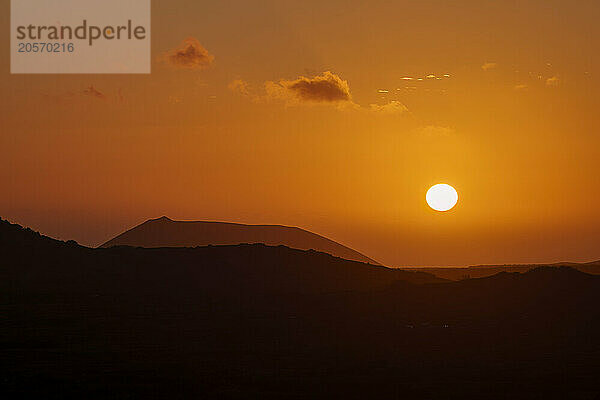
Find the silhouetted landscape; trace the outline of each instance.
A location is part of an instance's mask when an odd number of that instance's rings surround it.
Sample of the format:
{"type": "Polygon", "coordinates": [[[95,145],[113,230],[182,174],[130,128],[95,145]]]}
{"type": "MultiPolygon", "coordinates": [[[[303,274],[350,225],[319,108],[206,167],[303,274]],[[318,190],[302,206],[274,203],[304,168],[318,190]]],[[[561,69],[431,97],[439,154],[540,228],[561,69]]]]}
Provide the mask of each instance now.
{"type": "Polygon", "coordinates": [[[0,225],[2,328],[2,391],[12,398],[141,398],[410,398],[595,399],[600,393],[597,378],[600,368],[600,278],[565,266],[536,268],[523,273],[502,272],[486,278],[449,281],[424,272],[411,272],[342,259],[322,252],[256,244],[169,248],[139,248],[124,246],[95,249],[56,240],[2,220],[0,225]]]}
{"type": "Polygon", "coordinates": [[[0,400],[219,400],[223,399],[432,400],[600,400],[600,17],[600,0],[391,1],[339,0],[266,1],[114,0],[0,0],[0,90],[0,400]]]}
{"type": "Polygon", "coordinates": [[[453,280],[460,280],[464,279],[488,277],[503,272],[516,272],[523,273],[537,268],[546,267],[550,268],[565,267],[572,268],[589,274],[600,275],[600,261],[596,261],[585,263],[565,263],[543,264],[526,264],[504,265],[486,265],[463,267],[406,267],[401,269],[408,271],[414,271],[430,273],[444,279],[453,280]]]}
{"type": "Polygon", "coordinates": [[[233,223],[197,221],[174,221],[166,217],[149,220],[119,235],[105,243],[100,247],[108,247],[122,245],[151,248],[160,247],[190,247],[212,245],[228,245],[260,243],[273,246],[281,245],[304,250],[312,249],[328,253],[345,259],[377,264],[375,261],[356,251],[324,237],[299,228],[276,225],[249,225],[233,223]]]}

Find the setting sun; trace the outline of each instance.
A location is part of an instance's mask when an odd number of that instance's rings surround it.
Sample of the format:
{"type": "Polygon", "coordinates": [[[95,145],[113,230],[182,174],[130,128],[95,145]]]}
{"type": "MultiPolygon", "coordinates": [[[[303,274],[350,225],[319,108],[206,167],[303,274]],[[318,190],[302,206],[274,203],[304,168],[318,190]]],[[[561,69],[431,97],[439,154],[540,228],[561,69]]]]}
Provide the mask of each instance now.
{"type": "Polygon", "coordinates": [[[447,184],[436,184],[430,188],[427,192],[426,196],[426,200],[429,206],[433,209],[437,211],[447,211],[453,208],[456,204],[458,200],[458,194],[456,190],[451,186],[447,184]]]}

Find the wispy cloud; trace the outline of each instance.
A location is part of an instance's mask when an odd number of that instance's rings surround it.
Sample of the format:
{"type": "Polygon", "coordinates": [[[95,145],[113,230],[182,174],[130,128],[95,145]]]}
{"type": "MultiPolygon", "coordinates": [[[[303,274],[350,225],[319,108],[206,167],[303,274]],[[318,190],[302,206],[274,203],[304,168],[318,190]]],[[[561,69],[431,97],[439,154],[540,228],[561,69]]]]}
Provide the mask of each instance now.
{"type": "Polygon", "coordinates": [[[167,52],[163,55],[163,59],[170,65],[177,68],[196,70],[204,69],[210,67],[214,61],[214,56],[207,51],[199,42],[196,38],[191,37],[186,39],[176,48],[167,52]]]}
{"type": "Polygon", "coordinates": [[[72,104],[81,101],[82,98],[86,98],[90,101],[101,101],[106,104],[120,104],[125,102],[126,98],[121,88],[117,88],[116,90],[106,91],[107,90],[97,88],[94,84],[91,84],[83,88],[79,87],[74,89],[57,92],[45,93],[41,93],[42,98],[56,104],[72,104]]]}
{"type": "Polygon", "coordinates": [[[83,90],[82,94],[100,99],[104,99],[106,98],[105,94],[100,91],[97,89],[92,85],[83,90]]]}
{"type": "Polygon", "coordinates": [[[427,126],[425,126],[418,129],[418,133],[419,133],[426,136],[449,136],[455,133],[455,131],[453,128],[441,126],[431,125],[427,126]]]}
{"type": "Polygon", "coordinates": [[[560,79],[556,76],[554,76],[549,78],[545,80],[546,86],[553,87],[559,86],[560,82],[560,79]]]}
{"type": "Polygon", "coordinates": [[[494,62],[485,62],[481,67],[483,71],[488,71],[497,68],[498,64],[494,62]]]}
{"type": "Polygon", "coordinates": [[[393,100],[386,104],[381,105],[375,104],[370,104],[369,107],[370,110],[377,113],[388,114],[402,114],[408,112],[408,108],[404,104],[399,101],[393,100]]]}
{"type": "Polygon", "coordinates": [[[249,84],[245,81],[241,79],[237,79],[232,81],[228,84],[228,89],[236,93],[240,94],[244,96],[250,96],[250,91],[249,84]]]}

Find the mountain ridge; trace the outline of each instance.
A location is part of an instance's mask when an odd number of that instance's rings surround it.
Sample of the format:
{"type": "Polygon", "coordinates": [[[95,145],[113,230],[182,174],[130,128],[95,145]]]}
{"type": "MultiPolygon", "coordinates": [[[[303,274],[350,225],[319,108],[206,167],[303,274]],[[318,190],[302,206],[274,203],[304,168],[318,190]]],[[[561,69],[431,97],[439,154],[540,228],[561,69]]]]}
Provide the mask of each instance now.
{"type": "Polygon", "coordinates": [[[38,283],[44,284],[57,279],[53,272],[64,278],[63,263],[93,266],[83,271],[87,274],[98,274],[98,280],[104,280],[102,272],[117,265],[135,269],[145,266],[147,273],[154,276],[168,275],[169,271],[178,270],[194,275],[203,274],[204,278],[200,285],[208,290],[221,285],[225,288],[234,281],[252,286],[250,282],[267,291],[280,291],[284,289],[294,292],[312,291],[365,290],[384,286],[396,280],[404,280],[416,284],[446,281],[431,274],[404,271],[342,258],[321,251],[296,249],[281,245],[272,246],[259,243],[249,244],[164,248],[139,248],[128,246],[115,246],[108,248],[91,248],[79,245],[74,241],[61,241],[4,220],[0,220],[0,250],[3,254],[7,273],[22,267],[31,268],[46,278],[38,283]]]}
{"type": "Polygon", "coordinates": [[[211,245],[224,245],[248,243],[262,243],[273,246],[282,245],[303,250],[308,250],[312,249],[350,260],[364,262],[368,264],[381,265],[380,263],[353,249],[326,237],[298,227],[282,225],[258,224],[246,224],[230,222],[210,221],[179,221],[163,216],[155,219],[149,219],[118,235],[98,247],[105,248],[114,246],[153,247],[191,247],[211,245]]]}

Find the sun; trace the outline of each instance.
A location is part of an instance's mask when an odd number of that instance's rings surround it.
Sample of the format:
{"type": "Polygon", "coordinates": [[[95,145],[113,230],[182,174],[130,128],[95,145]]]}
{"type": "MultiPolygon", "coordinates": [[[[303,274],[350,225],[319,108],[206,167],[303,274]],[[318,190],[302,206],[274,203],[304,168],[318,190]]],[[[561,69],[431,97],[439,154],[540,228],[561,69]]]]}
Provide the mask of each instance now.
{"type": "Polygon", "coordinates": [[[452,209],[456,204],[458,200],[458,194],[456,190],[451,186],[447,184],[436,184],[430,188],[427,192],[426,197],[427,204],[433,209],[437,211],[443,212],[452,209]]]}

